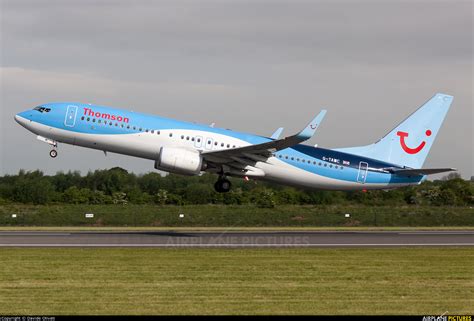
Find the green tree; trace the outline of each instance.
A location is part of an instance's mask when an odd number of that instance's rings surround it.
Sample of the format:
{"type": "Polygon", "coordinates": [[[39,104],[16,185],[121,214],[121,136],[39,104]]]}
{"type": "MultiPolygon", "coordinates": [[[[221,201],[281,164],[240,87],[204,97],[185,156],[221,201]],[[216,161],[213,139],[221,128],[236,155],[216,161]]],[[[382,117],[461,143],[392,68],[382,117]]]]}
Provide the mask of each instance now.
{"type": "Polygon", "coordinates": [[[154,197],[154,201],[156,204],[163,205],[167,204],[169,199],[168,191],[164,189],[159,189],[155,195],[154,197]]]}
{"type": "Polygon", "coordinates": [[[275,193],[271,190],[267,188],[263,187],[263,188],[256,189],[252,195],[252,200],[255,204],[257,207],[264,208],[274,208],[276,204],[275,197],[275,193]]]}
{"type": "Polygon", "coordinates": [[[24,203],[42,204],[46,204],[53,200],[56,197],[53,185],[46,179],[42,177],[20,177],[16,182],[13,188],[12,193],[13,200],[17,202],[24,203]]]}
{"type": "Polygon", "coordinates": [[[88,188],[83,188],[79,189],[78,187],[74,186],[72,186],[65,190],[63,194],[63,199],[66,203],[75,204],[85,204],[89,203],[92,193],[88,188]]]}
{"type": "Polygon", "coordinates": [[[184,191],[184,201],[189,204],[205,204],[214,203],[215,197],[215,192],[213,189],[213,187],[206,184],[199,183],[195,183],[188,186],[184,191]]]}

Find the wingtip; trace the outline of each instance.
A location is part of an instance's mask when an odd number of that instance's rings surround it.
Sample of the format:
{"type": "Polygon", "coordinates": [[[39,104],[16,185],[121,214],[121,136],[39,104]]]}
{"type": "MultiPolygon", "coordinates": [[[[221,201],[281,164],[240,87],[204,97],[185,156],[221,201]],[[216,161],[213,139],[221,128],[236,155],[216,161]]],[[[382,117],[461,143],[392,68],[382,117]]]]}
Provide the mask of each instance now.
{"type": "Polygon", "coordinates": [[[436,97],[442,98],[446,100],[450,100],[454,99],[454,96],[440,92],[439,92],[435,94],[435,98],[436,97]]]}

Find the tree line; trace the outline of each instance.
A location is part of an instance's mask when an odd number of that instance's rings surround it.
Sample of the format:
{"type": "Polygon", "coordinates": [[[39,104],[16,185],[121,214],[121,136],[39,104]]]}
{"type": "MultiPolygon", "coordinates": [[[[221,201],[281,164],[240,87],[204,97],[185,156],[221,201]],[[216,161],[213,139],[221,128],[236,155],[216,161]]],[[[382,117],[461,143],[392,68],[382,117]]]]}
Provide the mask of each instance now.
{"type": "Polygon", "coordinates": [[[60,172],[54,175],[45,175],[40,171],[21,171],[17,174],[0,177],[0,205],[8,203],[41,204],[137,204],[177,205],[194,204],[254,204],[260,207],[272,207],[282,204],[295,204],[299,205],[314,204],[357,204],[380,205],[399,205],[468,206],[474,204],[474,183],[464,180],[456,173],[452,173],[440,180],[434,181],[426,181],[419,185],[386,191],[380,190],[363,192],[319,191],[298,189],[259,181],[245,181],[241,179],[232,179],[233,189],[228,193],[216,193],[213,187],[216,177],[210,174],[190,177],[170,174],[163,176],[155,172],[138,175],[117,167],[107,170],[94,170],[83,176],[78,171],[60,172]]]}

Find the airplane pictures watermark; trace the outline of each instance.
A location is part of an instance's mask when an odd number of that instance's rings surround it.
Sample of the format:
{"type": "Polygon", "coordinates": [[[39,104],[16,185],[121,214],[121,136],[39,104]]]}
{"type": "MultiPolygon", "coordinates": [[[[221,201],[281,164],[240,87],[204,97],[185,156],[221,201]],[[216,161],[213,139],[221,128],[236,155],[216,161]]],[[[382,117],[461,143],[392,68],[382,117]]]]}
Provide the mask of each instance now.
{"type": "Polygon", "coordinates": [[[242,233],[242,235],[238,232],[224,232],[219,235],[206,237],[206,234],[197,233],[189,236],[183,232],[183,236],[175,237],[169,237],[166,242],[167,245],[182,246],[184,247],[189,246],[216,247],[260,247],[264,246],[281,247],[290,247],[298,245],[299,246],[306,244],[310,244],[310,240],[308,236],[282,235],[272,235],[274,234],[253,236],[249,233],[242,233]]]}
{"type": "Polygon", "coordinates": [[[472,316],[470,315],[443,315],[445,314],[438,316],[433,315],[429,316],[423,316],[423,317],[422,321],[472,321],[472,316]]]}

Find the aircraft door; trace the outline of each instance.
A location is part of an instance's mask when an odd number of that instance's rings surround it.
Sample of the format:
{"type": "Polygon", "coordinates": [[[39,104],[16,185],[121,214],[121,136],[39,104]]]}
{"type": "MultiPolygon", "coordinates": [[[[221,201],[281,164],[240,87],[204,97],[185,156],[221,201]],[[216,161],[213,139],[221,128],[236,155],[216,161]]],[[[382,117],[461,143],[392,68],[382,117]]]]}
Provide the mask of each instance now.
{"type": "Polygon", "coordinates": [[[77,112],[77,106],[68,105],[65,118],[65,123],[64,121],[65,126],[70,127],[74,127],[75,123],[76,116],[77,112]]]}
{"type": "Polygon", "coordinates": [[[365,183],[368,171],[368,163],[366,162],[360,162],[359,165],[359,169],[357,178],[357,182],[363,184],[365,183]]]}

